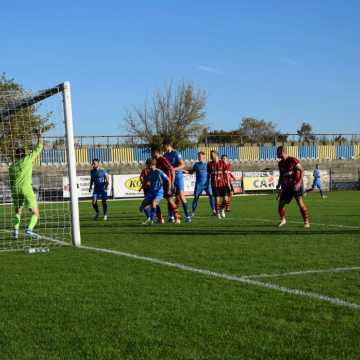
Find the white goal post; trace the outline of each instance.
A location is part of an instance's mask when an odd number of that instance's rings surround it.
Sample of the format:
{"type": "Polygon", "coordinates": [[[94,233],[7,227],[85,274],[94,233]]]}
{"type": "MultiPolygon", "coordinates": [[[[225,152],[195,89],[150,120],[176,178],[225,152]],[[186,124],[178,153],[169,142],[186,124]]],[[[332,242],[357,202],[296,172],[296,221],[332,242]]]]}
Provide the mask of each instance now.
{"type": "Polygon", "coordinates": [[[36,92],[28,92],[11,81],[7,83],[0,83],[0,251],[8,251],[19,250],[26,248],[70,244],[77,246],[81,246],[78,196],[76,180],[76,158],[73,123],[70,82],[65,82],[54,87],[36,92]],[[70,199],[63,197],[64,190],[62,182],[63,176],[67,176],[69,180],[70,199]],[[29,173],[29,163],[31,168],[29,173]]]}

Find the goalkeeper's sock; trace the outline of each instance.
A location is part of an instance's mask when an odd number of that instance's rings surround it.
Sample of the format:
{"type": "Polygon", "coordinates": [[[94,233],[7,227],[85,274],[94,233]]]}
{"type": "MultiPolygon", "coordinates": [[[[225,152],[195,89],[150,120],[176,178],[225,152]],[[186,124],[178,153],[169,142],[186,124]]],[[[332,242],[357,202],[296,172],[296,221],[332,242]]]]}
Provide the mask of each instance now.
{"type": "Polygon", "coordinates": [[[15,230],[18,230],[20,226],[21,219],[21,215],[19,214],[15,214],[13,218],[13,225],[15,230]]]}
{"type": "Polygon", "coordinates": [[[29,228],[27,229],[32,231],[36,225],[38,221],[38,216],[34,214],[32,214],[30,220],[28,227],[29,228]]]}

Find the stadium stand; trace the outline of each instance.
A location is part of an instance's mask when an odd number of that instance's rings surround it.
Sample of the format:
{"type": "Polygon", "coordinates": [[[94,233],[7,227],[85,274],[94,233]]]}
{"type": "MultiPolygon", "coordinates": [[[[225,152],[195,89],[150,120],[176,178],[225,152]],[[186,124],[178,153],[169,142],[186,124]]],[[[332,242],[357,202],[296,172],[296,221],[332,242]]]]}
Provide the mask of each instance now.
{"type": "MultiPolygon", "coordinates": [[[[144,163],[150,156],[150,148],[146,146],[127,146],[111,145],[107,146],[89,145],[76,148],[76,159],[78,165],[86,165],[90,163],[92,159],[96,158],[100,159],[103,163],[112,164],[121,164],[144,163]]],[[[249,145],[243,146],[211,144],[213,145],[201,145],[180,150],[181,155],[185,161],[192,162],[196,160],[198,151],[204,151],[206,155],[206,159],[210,160],[210,151],[214,150],[218,151],[220,155],[226,154],[232,161],[251,162],[263,161],[263,162],[276,160],[276,146],[272,145],[265,145],[255,146],[249,145]]],[[[360,159],[360,144],[333,144],[329,145],[291,145],[287,147],[289,154],[303,160],[343,160],[360,159]]],[[[37,166],[41,165],[46,166],[66,164],[66,153],[64,149],[53,148],[47,148],[42,152],[41,156],[36,162],[37,166]]]]}

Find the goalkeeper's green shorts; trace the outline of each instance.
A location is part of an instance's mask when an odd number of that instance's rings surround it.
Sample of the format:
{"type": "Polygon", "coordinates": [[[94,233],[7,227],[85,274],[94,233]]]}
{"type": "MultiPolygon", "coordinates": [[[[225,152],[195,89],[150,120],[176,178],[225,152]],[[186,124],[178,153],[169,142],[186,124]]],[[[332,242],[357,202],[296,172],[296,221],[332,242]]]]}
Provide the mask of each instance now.
{"type": "Polygon", "coordinates": [[[32,189],[30,190],[14,192],[12,194],[14,208],[20,208],[25,207],[31,209],[37,208],[38,206],[37,202],[36,197],[32,189]]]}

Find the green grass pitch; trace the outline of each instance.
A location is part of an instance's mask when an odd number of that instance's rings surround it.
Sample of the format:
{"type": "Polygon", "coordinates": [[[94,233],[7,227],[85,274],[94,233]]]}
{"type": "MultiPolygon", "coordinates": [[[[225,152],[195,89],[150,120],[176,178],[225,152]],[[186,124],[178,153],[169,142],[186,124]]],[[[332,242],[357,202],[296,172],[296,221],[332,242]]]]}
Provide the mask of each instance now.
{"type": "Polygon", "coordinates": [[[197,215],[190,224],[145,227],[140,225],[144,217],[137,212],[139,201],[118,201],[109,203],[109,221],[92,221],[93,213],[89,202],[81,202],[81,229],[83,245],[119,251],[239,277],[261,274],[280,275],[255,278],[261,282],[275,284],[276,288],[272,289],[179,269],[138,259],[70,247],[58,247],[46,254],[26,255],[22,252],[0,253],[0,359],[172,359],[264,359],[319,360],[360,359],[360,309],[353,308],[297,294],[285,293],[278,289],[294,289],[342,300],[349,304],[360,304],[360,192],[336,192],[323,201],[316,192],[306,198],[313,224],[310,230],[304,229],[295,203],[288,207],[288,226],[277,229],[276,201],[274,196],[239,197],[233,199],[233,211],[225,220],[210,217],[207,200],[202,198],[197,215]],[[349,271],[309,273],[279,276],[284,273],[311,270],[343,268],[356,267],[349,271]]]}

